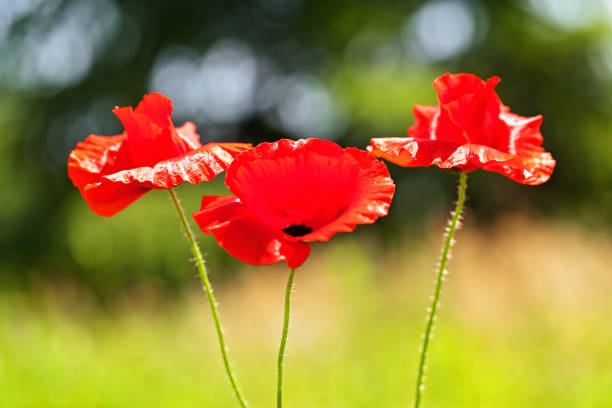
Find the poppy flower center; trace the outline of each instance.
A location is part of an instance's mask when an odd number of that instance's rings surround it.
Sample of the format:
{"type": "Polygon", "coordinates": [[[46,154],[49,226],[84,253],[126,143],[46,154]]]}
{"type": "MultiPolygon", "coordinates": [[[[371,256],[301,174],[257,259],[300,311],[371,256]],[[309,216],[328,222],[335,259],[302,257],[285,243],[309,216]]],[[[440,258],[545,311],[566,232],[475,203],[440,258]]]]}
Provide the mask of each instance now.
{"type": "Polygon", "coordinates": [[[310,227],[300,224],[294,224],[283,229],[283,232],[294,237],[297,237],[305,235],[310,233],[313,231],[310,227]]]}

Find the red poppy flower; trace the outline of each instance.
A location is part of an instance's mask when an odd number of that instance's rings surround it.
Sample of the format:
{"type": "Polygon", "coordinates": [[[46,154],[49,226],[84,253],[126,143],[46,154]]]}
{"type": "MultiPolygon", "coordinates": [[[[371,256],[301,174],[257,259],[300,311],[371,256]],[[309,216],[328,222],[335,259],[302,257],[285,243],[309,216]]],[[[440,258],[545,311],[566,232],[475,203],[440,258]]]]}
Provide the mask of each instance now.
{"type": "Polygon", "coordinates": [[[415,124],[408,129],[409,138],[390,138],[372,139],[368,149],[375,155],[402,166],[410,167],[435,165],[441,168],[469,172],[479,168],[500,173],[520,183],[534,185],[543,183],[549,179],[555,166],[555,159],[540,146],[544,140],[539,130],[543,116],[524,117],[511,113],[509,107],[503,105],[494,89],[501,79],[495,76],[485,81],[472,74],[452,74],[446,73],[432,83],[438,94],[439,105],[435,106],[414,105],[415,124]]]}
{"type": "Polygon", "coordinates": [[[333,142],[316,139],[304,139],[296,141],[284,139],[274,143],[264,143],[239,155],[227,170],[226,184],[235,196],[203,196],[201,210],[192,215],[204,233],[213,235],[221,246],[235,257],[249,264],[259,265],[276,263],[284,260],[291,269],[302,264],[310,254],[310,241],[328,241],[335,233],[352,231],[358,224],[368,224],[387,214],[394,192],[395,187],[385,165],[369,153],[355,148],[343,149],[333,142]]]}
{"type": "Polygon", "coordinates": [[[78,188],[92,210],[98,215],[111,216],[125,208],[151,189],[169,189],[185,181],[194,184],[211,180],[226,169],[237,154],[251,147],[251,144],[233,143],[212,143],[202,146],[193,123],[189,122],[176,129],[171,120],[172,104],[170,99],[158,93],[145,95],[134,111],[131,107],[116,108],[112,111],[121,121],[125,129],[122,134],[114,136],[103,136],[91,135],[83,142],[78,143],[76,148],[70,153],[68,163],[68,174],[74,185],[78,188]]]}

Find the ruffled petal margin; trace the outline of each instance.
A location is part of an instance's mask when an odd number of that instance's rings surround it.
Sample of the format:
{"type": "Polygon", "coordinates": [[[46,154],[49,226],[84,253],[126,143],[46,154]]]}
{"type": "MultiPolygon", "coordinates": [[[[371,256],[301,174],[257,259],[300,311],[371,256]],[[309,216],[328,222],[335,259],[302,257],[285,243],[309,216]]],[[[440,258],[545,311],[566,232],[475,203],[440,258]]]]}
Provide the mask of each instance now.
{"type": "Polygon", "coordinates": [[[97,183],[88,185],[80,190],[83,197],[93,212],[101,216],[109,217],[124,209],[151,189],[140,187],[136,185],[117,183],[97,183]]]}
{"type": "Polygon", "coordinates": [[[92,210],[97,214],[103,216],[110,216],[123,209],[150,190],[137,185],[121,184],[109,185],[102,189],[100,181],[103,174],[114,173],[130,166],[126,143],[127,138],[125,134],[115,136],[103,136],[91,135],[83,142],[79,142],[76,148],[70,154],[68,162],[68,174],[73,183],[77,187],[92,210]]]}
{"type": "Polygon", "coordinates": [[[393,196],[395,187],[385,164],[366,152],[353,148],[343,149],[333,142],[317,139],[283,140],[273,143],[264,143],[239,156],[228,170],[226,182],[229,188],[261,221],[274,228],[281,230],[292,225],[302,225],[312,229],[311,233],[297,237],[288,236],[288,240],[327,241],[337,232],[353,231],[357,224],[373,223],[378,217],[386,215],[393,196]]]}
{"type": "Polygon", "coordinates": [[[456,154],[452,155],[464,144],[460,143],[408,137],[410,138],[377,138],[371,139],[371,144],[367,149],[375,156],[404,167],[414,167],[435,165],[445,169],[462,166],[466,164],[465,158],[460,157],[456,154]]]}
{"type": "Polygon", "coordinates": [[[484,170],[497,172],[505,175],[513,180],[523,184],[534,185],[539,185],[549,180],[555,167],[556,163],[551,154],[547,152],[541,145],[543,142],[543,137],[540,131],[540,127],[543,119],[541,115],[533,117],[523,117],[506,111],[500,114],[500,118],[507,127],[509,131],[508,150],[518,156],[520,160],[507,163],[490,162],[483,165],[484,170]]]}
{"type": "MultiPolygon", "coordinates": [[[[466,95],[478,93],[485,85],[485,81],[473,74],[467,73],[463,73],[455,74],[447,73],[440,76],[433,81],[433,86],[437,93],[438,101],[442,104],[447,104],[460,99],[466,95]]],[[[494,86],[501,80],[497,77],[493,77],[488,80],[495,82],[492,85],[494,86]]]]}
{"type": "Polygon", "coordinates": [[[283,139],[273,143],[263,143],[239,156],[228,170],[226,181],[228,188],[260,219],[267,224],[280,230],[294,224],[301,224],[316,229],[333,219],[345,205],[359,170],[354,160],[345,160],[345,154],[342,148],[333,142],[317,139],[309,139],[293,140],[283,139]]]}
{"type": "Polygon", "coordinates": [[[166,128],[172,126],[171,116],[173,108],[171,99],[160,93],[152,92],[144,96],[135,109],[135,113],[144,115],[151,121],[161,128],[166,128]]]}
{"type": "Polygon", "coordinates": [[[267,265],[285,261],[289,268],[298,268],[307,258],[311,249],[309,244],[299,241],[288,241],[282,232],[268,226],[257,219],[246,206],[241,203],[239,198],[232,196],[203,196],[201,210],[192,214],[195,221],[205,234],[213,234],[220,246],[233,256],[242,261],[254,265],[267,265]]]}
{"type": "Polygon", "coordinates": [[[368,148],[374,155],[404,167],[428,166],[435,165],[443,169],[450,169],[468,172],[481,168],[488,171],[500,173],[520,183],[530,185],[538,185],[547,181],[550,177],[555,166],[555,162],[551,155],[535,145],[530,151],[522,147],[520,154],[506,153],[490,147],[476,144],[463,144],[426,139],[404,138],[379,138],[371,140],[371,144],[368,148]]]}
{"type": "Polygon", "coordinates": [[[79,142],[74,150],[70,152],[68,163],[68,173],[69,177],[75,186],[80,189],[89,184],[99,182],[102,174],[109,174],[131,167],[125,144],[127,138],[126,133],[114,136],[105,136],[91,135],[83,142],[79,142]]]}
{"type": "Polygon", "coordinates": [[[358,164],[360,171],[354,182],[354,186],[345,208],[330,222],[309,234],[300,238],[306,241],[328,241],[335,233],[352,231],[360,224],[372,224],[380,217],[387,215],[396,188],[385,164],[377,159],[370,153],[354,148],[345,148],[345,153],[353,158],[358,164]]]}
{"type": "MultiPolygon", "coordinates": [[[[129,107],[116,108],[112,111],[120,120],[125,128],[125,132],[128,136],[127,144],[132,164],[139,167],[152,166],[160,161],[183,155],[193,149],[201,146],[200,142],[194,143],[193,137],[182,137],[167,118],[166,121],[170,124],[166,127],[162,127],[149,117],[129,107]]],[[[155,120],[164,122],[160,112],[156,113],[154,112],[150,114],[157,114],[155,120]]],[[[188,125],[184,132],[186,133],[193,129],[188,125]]],[[[147,100],[145,98],[141,104],[147,100]]],[[[156,109],[152,107],[149,109],[156,109]]]]}
{"type": "MultiPolygon", "coordinates": [[[[236,155],[250,148],[251,144],[235,143],[208,144],[181,156],[162,161],[151,167],[140,167],[132,168],[127,147],[127,137],[124,134],[110,137],[91,135],[83,142],[78,143],[76,149],[71,152],[68,163],[68,174],[74,185],[78,188],[92,210],[98,215],[111,216],[120,211],[151,189],[164,189],[171,188],[183,182],[194,184],[211,180],[217,175],[227,169],[236,155]]],[[[192,132],[191,128],[185,129],[192,132]]],[[[190,133],[188,137],[194,137],[190,133]]]]}
{"type": "Polygon", "coordinates": [[[155,189],[164,189],[171,188],[184,182],[195,184],[211,180],[216,176],[227,169],[236,155],[250,148],[251,144],[237,143],[210,143],[181,156],[158,162],[152,167],[140,167],[121,171],[116,173],[103,176],[101,182],[136,184],[146,188],[155,189]]]}
{"type": "Polygon", "coordinates": [[[502,174],[520,183],[531,185],[542,184],[550,178],[555,165],[554,159],[542,146],[543,138],[540,132],[542,116],[524,117],[510,113],[510,108],[502,104],[494,89],[501,79],[494,76],[485,81],[472,74],[453,74],[447,73],[437,78],[433,84],[438,96],[439,105],[435,106],[414,105],[415,123],[408,130],[408,138],[374,138],[367,149],[376,156],[405,167],[411,167],[435,165],[441,168],[469,172],[479,168],[502,174]]]}

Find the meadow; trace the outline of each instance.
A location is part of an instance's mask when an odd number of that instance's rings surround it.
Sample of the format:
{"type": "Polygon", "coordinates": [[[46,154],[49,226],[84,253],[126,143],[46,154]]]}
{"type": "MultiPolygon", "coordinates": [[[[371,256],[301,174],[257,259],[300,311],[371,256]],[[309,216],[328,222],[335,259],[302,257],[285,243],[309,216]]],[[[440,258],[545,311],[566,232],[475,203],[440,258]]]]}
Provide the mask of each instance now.
{"type": "MultiPolygon", "coordinates": [[[[480,228],[468,215],[465,228],[459,231],[432,346],[424,405],[430,408],[467,407],[609,408],[612,404],[612,296],[612,241],[609,236],[563,221],[540,220],[520,215],[505,217],[493,225],[480,228]]],[[[178,297],[146,284],[130,290],[103,307],[79,285],[65,282],[33,288],[28,292],[5,292],[0,299],[0,407],[235,407],[222,367],[208,307],[193,270],[192,280],[178,297]]],[[[369,234],[338,236],[328,244],[315,246],[312,256],[296,274],[292,321],[285,370],[287,407],[407,407],[412,402],[419,337],[423,329],[427,296],[430,292],[444,219],[433,222],[425,240],[407,239],[385,247],[369,234]]],[[[233,280],[222,279],[223,270],[211,270],[237,376],[252,407],[268,407],[274,405],[275,361],[281,324],[282,299],[287,270],[279,265],[274,267],[243,267],[233,280]]]]}

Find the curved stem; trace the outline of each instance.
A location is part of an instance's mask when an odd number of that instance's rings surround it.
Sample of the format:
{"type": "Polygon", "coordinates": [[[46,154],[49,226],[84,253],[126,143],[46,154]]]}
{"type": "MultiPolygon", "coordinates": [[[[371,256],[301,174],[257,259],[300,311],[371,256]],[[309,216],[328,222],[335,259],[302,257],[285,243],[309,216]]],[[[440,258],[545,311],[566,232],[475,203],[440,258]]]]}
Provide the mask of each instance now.
{"type": "Polygon", "coordinates": [[[465,200],[467,184],[467,178],[466,173],[462,172],[460,174],[458,192],[458,198],[455,209],[452,213],[450,224],[445,233],[444,244],[439,262],[431,306],[428,310],[428,316],[421,349],[418,370],[416,386],[415,408],[419,408],[424,388],[424,374],[426,363],[427,352],[431,337],[434,323],[439,304],[440,293],[445,274],[447,273],[446,266],[449,256],[455,232],[458,226],[465,200]]]}
{"type": "Polygon", "coordinates": [[[225,342],[218,312],[217,305],[207,273],[203,257],[201,253],[194,235],[190,227],[179,199],[173,188],[168,189],[186,236],[192,252],[195,258],[200,278],[210,306],[217,334],[223,361],[227,375],[234,393],[239,403],[242,408],[247,408],[247,404],[242,394],[232,370],[228,355],[228,350],[225,342]]]}
{"type": "Polygon", "coordinates": [[[283,370],[283,362],[289,326],[290,311],[291,293],[296,268],[290,270],[285,292],[284,311],[283,326],[278,356],[277,377],[277,408],[282,408],[282,392],[283,370]]]}

